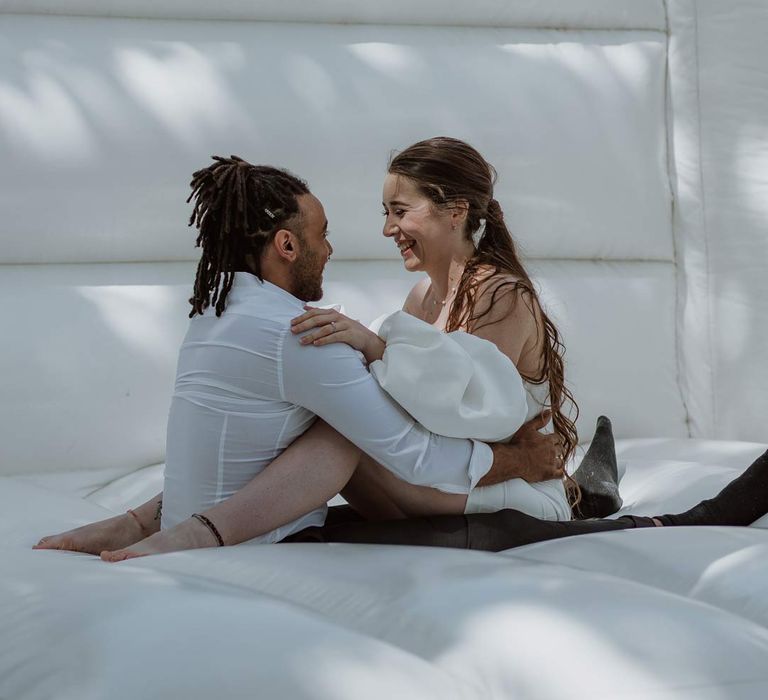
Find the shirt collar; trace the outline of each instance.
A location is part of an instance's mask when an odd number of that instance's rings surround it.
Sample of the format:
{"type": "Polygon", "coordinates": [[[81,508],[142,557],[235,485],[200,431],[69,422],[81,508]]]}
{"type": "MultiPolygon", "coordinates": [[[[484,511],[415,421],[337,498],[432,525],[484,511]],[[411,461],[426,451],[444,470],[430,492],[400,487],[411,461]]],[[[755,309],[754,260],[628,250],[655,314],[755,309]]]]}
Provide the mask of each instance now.
{"type": "Polygon", "coordinates": [[[279,296],[299,307],[303,309],[305,302],[299,299],[282,288],[266,280],[262,281],[256,276],[250,273],[243,271],[236,271],[233,285],[233,289],[247,293],[252,293],[258,290],[279,296]]]}

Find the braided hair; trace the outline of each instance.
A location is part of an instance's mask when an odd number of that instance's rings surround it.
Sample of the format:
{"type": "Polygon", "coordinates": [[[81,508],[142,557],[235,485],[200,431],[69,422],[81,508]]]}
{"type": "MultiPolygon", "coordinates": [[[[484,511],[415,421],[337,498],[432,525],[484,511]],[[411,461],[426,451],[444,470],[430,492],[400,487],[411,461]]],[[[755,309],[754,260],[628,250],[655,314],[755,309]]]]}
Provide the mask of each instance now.
{"type": "MultiPolygon", "coordinates": [[[[191,303],[190,319],[213,304],[217,317],[224,311],[226,298],[233,285],[235,271],[247,269],[263,281],[261,270],[261,255],[277,231],[301,217],[297,196],[310,193],[306,183],[287,171],[269,166],[251,164],[235,155],[228,157],[212,156],[214,163],[195,172],[190,184],[192,191],[186,202],[195,200],[188,226],[195,225],[199,232],[195,245],[203,250],[198,266],[191,303]]],[[[300,225],[292,230],[301,239],[300,225]]]]}

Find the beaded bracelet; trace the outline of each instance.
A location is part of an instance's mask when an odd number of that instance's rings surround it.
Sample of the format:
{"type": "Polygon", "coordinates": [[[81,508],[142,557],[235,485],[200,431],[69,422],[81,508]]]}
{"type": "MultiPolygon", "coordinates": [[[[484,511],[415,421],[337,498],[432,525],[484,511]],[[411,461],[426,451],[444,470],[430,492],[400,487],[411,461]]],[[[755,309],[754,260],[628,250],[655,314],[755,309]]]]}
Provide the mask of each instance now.
{"type": "Polygon", "coordinates": [[[191,517],[195,518],[206,526],[212,533],[215,537],[218,543],[218,546],[224,546],[224,542],[218,530],[211,520],[205,516],[197,513],[193,513],[191,517]]]}

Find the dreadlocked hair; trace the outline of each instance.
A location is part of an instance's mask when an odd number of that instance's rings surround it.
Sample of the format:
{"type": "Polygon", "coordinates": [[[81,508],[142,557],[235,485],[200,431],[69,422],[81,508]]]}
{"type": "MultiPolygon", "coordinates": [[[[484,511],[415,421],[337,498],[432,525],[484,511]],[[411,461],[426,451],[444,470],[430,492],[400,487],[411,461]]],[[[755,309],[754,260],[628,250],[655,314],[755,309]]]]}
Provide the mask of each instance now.
{"type": "MultiPolygon", "coordinates": [[[[261,263],[262,253],[277,231],[300,216],[300,212],[297,196],[309,193],[306,183],[285,170],[263,165],[253,165],[235,155],[228,158],[213,156],[213,164],[194,173],[190,184],[192,191],[186,202],[195,200],[188,226],[195,225],[199,232],[195,245],[203,250],[198,266],[191,303],[190,319],[212,305],[218,317],[223,313],[227,296],[233,285],[235,271],[242,270],[253,272],[262,282],[261,263]]],[[[293,230],[300,237],[300,226],[293,230]]]]}
{"type": "MultiPolygon", "coordinates": [[[[515,294],[514,298],[522,300],[537,321],[537,345],[542,331],[544,338],[539,376],[524,378],[534,384],[550,383],[547,408],[551,409],[554,432],[562,439],[564,461],[572,456],[578,444],[578,436],[575,422],[578,416],[578,407],[564,380],[564,360],[565,348],[556,327],[543,309],[537,291],[518,254],[515,243],[505,223],[502,209],[492,194],[497,172],[475,149],[465,142],[447,137],[437,137],[414,144],[391,159],[388,172],[408,178],[439,209],[466,207],[465,236],[474,241],[484,219],[485,227],[475,246],[475,253],[465,266],[449,311],[446,332],[461,330],[473,333],[494,320],[482,321],[491,311],[497,301],[507,294],[515,294]],[[490,294],[490,299],[484,298],[481,311],[476,310],[480,291],[490,294]]],[[[566,476],[568,498],[572,506],[577,505],[581,497],[580,488],[570,476],[566,476]]]]}

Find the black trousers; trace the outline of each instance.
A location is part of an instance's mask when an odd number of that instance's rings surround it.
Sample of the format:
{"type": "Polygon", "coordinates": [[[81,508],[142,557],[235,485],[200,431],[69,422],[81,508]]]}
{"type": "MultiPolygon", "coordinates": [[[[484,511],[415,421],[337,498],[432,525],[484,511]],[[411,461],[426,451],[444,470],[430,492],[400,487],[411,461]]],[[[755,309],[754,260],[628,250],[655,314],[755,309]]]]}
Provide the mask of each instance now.
{"type": "Polygon", "coordinates": [[[325,526],[307,528],[286,538],[283,542],[336,542],[448,547],[496,552],[532,543],[577,535],[641,527],[653,527],[654,523],[650,518],[627,516],[614,520],[605,519],[561,521],[544,521],[515,510],[507,509],[492,513],[432,516],[384,521],[365,521],[349,506],[330,507],[325,526]]]}

